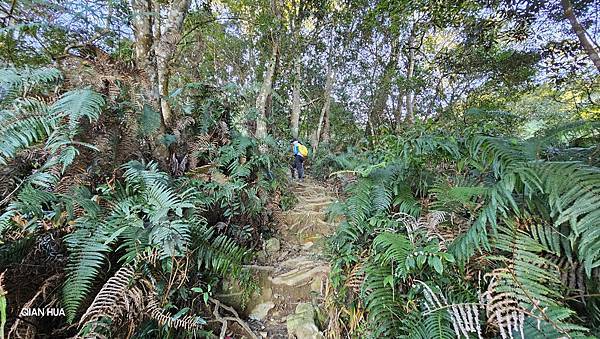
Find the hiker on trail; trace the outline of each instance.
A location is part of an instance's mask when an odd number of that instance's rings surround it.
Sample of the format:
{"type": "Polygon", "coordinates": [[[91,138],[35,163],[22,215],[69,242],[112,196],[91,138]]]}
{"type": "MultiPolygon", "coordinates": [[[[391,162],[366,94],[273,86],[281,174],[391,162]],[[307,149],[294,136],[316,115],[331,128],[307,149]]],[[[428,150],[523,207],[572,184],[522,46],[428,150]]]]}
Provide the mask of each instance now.
{"type": "Polygon", "coordinates": [[[292,176],[295,180],[296,177],[295,172],[297,171],[299,180],[303,180],[304,176],[304,169],[303,165],[305,157],[308,155],[308,151],[306,147],[302,144],[295,138],[292,141],[292,145],[293,155],[292,176]]]}

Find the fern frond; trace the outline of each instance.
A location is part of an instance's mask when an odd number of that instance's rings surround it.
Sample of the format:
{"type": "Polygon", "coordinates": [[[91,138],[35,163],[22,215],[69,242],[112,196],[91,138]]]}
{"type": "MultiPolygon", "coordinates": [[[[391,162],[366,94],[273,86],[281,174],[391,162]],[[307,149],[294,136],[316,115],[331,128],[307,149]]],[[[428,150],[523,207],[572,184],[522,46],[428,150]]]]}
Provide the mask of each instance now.
{"type": "Polygon", "coordinates": [[[76,226],[78,230],[66,236],[65,241],[70,252],[69,261],[66,267],[67,277],[63,287],[63,302],[67,316],[67,321],[72,322],[82,302],[91,290],[92,285],[100,270],[107,260],[106,255],[111,250],[106,242],[108,238],[104,232],[103,228],[99,222],[85,218],[81,218],[76,221],[76,226]]]}
{"type": "Polygon", "coordinates": [[[487,291],[483,294],[486,302],[486,310],[488,323],[495,325],[500,331],[502,339],[508,338],[508,334],[513,332],[513,330],[518,331],[523,339],[523,329],[526,310],[519,306],[519,301],[513,291],[518,290],[519,286],[515,286],[510,278],[507,280],[504,279],[510,274],[508,270],[502,269],[498,269],[490,274],[491,279],[487,291]]]}
{"type": "Polygon", "coordinates": [[[444,310],[437,310],[426,315],[422,315],[417,312],[413,312],[409,313],[408,318],[403,320],[403,326],[408,334],[400,337],[407,339],[429,339],[433,338],[440,339],[454,339],[458,337],[460,338],[452,329],[448,313],[444,310]]]}
{"type": "Polygon", "coordinates": [[[495,246],[499,249],[512,254],[512,256],[501,257],[497,256],[491,257],[497,260],[506,262],[506,267],[497,269],[485,276],[492,277],[487,291],[484,295],[487,301],[488,322],[494,323],[498,327],[503,338],[508,337],[514,328],[518,328],[522,336],[524,323],[526,316],[537,318],[540,322],[546,322],[560,332],[565,334],[574,329],[581,330],[579,326],[563,322],[566,317],[556,318],[547,310],[558,310],[565,307],[559,301],[562,296],[559,269],[553,263],[540,255],[544,249],[539,243],[513,225],[508,228],[503,226],[494,241],[495,246]]]}
{"type": "Polygon", "coordinates": [[[147,305],[146,311],[152,319],[156,320],[161,326],[166,326],[170,328],[177,329],[184,329],[189,331],[193,330],[198,329],[205,323],[203,319],[199,317],[188,315],[181,318],[176,318],[171,315],[167,313],[160,307],[158,302],[156,296],[152,296],[149,301],[147,305]]]}
{"type": "Polygon", "coordinates": [[[500,177],[504,172],[522,163],[536,159],[536,155],[534,150],[519,141],[515,139],[509,140],[502,138],[482,136],[473,138],[470,148],[470,153],[473,158],[480,158],[484,164],[491,166],[496,177],[500,177]]]}
{"type": "Polygon", "coordinates": [[[407,237],[402,234],[397,234],[386,232],[377,236],[373,241],[373,247],[377,253],[382,253],[382,263],[386,264],[394,262],[397,265],[404,266],[407,259],[414,251],[414,247],[407,237]]]}
{"type": "Polygon", "coordinates": [[[386,281],[391,274],[390,268],[386,266],[382,266],[377,263],[368,263],[365,267],[365,280],[362,289],[362,298],[366,307],[369,326],[372,330],[372,337],[379,338],[385,337],[389,338],[397,336],[397,332],[400,327],[402,317],[404,312],[400,300],[396,298],[392,287],[386,281]]]}
{"type": "Polygon", "coordinates": [[[124,302],[126,298],[125,293],[135,274],[135,267],[130,264],[125,264],[105,283],[87,310],[82,316],[79,321],[79,327],[85,327],[84,324],[96,321],[104,317],[108,317],[112,319],[121,316],[122,307],[120,307],[119,303],[124,302]]]}
{"type": "Polygon", "coordinates": [[[70,131],[74,131],[77,127],[81,118],[85,117],[89,119],[90,122],[97,120],[104,105],[104,100],[101,95],[89,89],[81,89],[70,91],[62,95],[59,100],[54,103],[51,108],[52,112],[60,118],[64,117],[68,118],[70,131]]]}
{"type": "MultiPolygon", "coordinates": [[[[449,305],[447,300],[441,292],[439,296],[425,283],[421,281],[415,281],[423,287],[423,292],[425,296],[425,306],[427,310],[423,315],[430,316],[434,314],[438,314],[438,320],[440,321],[438,312],[445,310],[451,321],[454,334],[457,338],[465,337],[470,339],[470,333],[475,333],[479,339],[482,339],[482,334],[480,316],[480,304],[476,303],[471,303],[453,304],[449,305]]],[[[444,329],[449,327],[438,323],[436,330],[441,333],[444,329]]]]}
{"type": "Polygon", "coordinates": [[[24,118],[19,118],[12,120],[8,117],[4,110],[1,115],[6,115],[7,120],[0,119],[0,150],[0,165],[6,165],[9,159],[14,158],[18,151],[32,146],[41,142],[47,138],[56,127],[53,121],[41,116],[31,116],[24,118]]]}
{"type": "Polygon", "coordinates": [[[132,262],[124,264],[104,285],[80,320],[78,325],[81,329],[78,335],[88,337],[103,331],[110,332],[110,326],[114,327],[115,323],[123,319],[123,317],[131,318],[134,311],[142,311],[143,307],[142,305],[144,297],[143,293],[137,286],[132,286],[135,281],[135,274],[141,265],[146,264],[155,265],[158,259],[158,250],[149,250],[140,253],[132,262]]]}
{"type": "Polygon", "coordinates": [[[151,187],[156,184],[160,184],[167,185],[169,181],[169,176],[165,173],[158,170],[158,164],[154,162],[151,162],[147,164],[135,160],[128,162],[121,167],[126,170],[123,176],[127,183],[134,184],[143,185],[147,187],[151,187]]]}
{"type": "Polygon", "coordinates": [[[55,68],[27,68],[23,69],[5,68],[0,70],[0,87],[7,89],[7,94],[3,101],[9,101],[19,96],[24,96],[28,94],[28,92],[51,85],[57,84],[62,78],[61,72],[55,68]]]}
{"type": "Polygon", "coordinates": [[[203,224],[199,223],[194,226],[191,244],[197,260],[198,269],[206,268],[223,275],[226,274],[231,274],[235,276],[240,272],[243,263],[248,254],[244,248],[238,245],[231,239],[225,235],[219,235],[215,237],[215,230],[203,224]]]}
{"type": "Polygon", "coordinates": [[[600,169],[579,163],[557,162],[531,163],[530,168],[540,177],[543,192],[548,195],[548,203],[551,212],[550,217],[554,218],[554,227],[560,228],[562,223],[568,223],[572,231],[568,237],[572,244],[578,242],[577,251],[578,257],[582,259],[586,272],[589,277],[593,268],[600,266],[600,233],[597,226],[600,222],[600,169]]]}

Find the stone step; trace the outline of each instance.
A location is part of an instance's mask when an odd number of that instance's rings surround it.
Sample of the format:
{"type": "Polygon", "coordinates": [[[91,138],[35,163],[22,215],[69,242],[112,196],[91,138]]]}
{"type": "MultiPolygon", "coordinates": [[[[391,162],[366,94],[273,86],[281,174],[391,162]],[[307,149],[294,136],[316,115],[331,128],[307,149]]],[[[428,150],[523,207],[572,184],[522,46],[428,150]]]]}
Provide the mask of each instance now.
{"type": "Polygon", "coordinates": [[[292,221],[293,224],[295,221],[306,220],[314,220],[316,219],[325,220],[328,212],[321,210],[314,211],[310,210],[298,210],[294,209],[294,210],[287,211],[281,214],[288,221],[292,221]]]}
{"type": "Polygon", "coordinates": [[[297,196],[303,196],[307,197],[314,196],[332,196],[332,192],[326,189],[320,188],[292,188],[292,190],[296,195],[297,196]]]}
{"type": "Polygon", "coordinates": [[[313,266],[307,266],[296,268],[282,274],[273,277],[269,277],[270,281],[275,285],[284,285],[296,287],[314,282],[318,278],[319,284],[322,279],[329,271],[329,266],[325,263],[316,264],[313,266]]]}
{"type": "Polygon", "coordinates": [[[296,211],[307,211],[305,210],[312,211],[326,211],[328,207],[333,202],[329,201],[311,202],[299,201],[299,202],[294,209],[296,211]]]}
{"type": "Polygon", "coordinates": [[[248,302],[245,314],[263,324],[267,338],[323,339],[324,337],[317,327],[315,319],[319,305],[324,299],[330,265],[321,255],[324,237],[334,232],[337,222],[327,222],[327,207],[339,199],[329,190],[308,178],[303,182],[294,181],[290,188],[299,201],[294,208],[281,214],[283,222],[278,223],[275,237],[264,242],[268,255],[263,259],[266,266],[258,266],[266,269],[257,269],[253,271],[258,280],[261,292],[254,294],[248,302]]]}

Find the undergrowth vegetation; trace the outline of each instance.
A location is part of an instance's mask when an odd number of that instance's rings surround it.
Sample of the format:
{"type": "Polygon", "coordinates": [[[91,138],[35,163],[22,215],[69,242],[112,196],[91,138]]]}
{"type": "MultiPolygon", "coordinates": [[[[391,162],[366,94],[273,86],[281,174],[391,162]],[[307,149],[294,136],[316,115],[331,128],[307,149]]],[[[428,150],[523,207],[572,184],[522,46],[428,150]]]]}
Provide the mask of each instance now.
{"type": "MultiPolygon", "coordinates": [[[[17,319],[8,331],[13,336],[67,335],[119,337],[134,329],[139,337],[176,337],[206,332],[206,316],[212,314],[211,299],[220,282],[219,278],[237,279],[247,288],[246,295],[253,293],[251,275],[242,266],[252,258],[252,250],[261,244],[261,235],[270,218],[265,207],[269,203],[277,209],[278,199],[268,196],[287,180],[282,169],[273,166],[279,153],[278,145],[272,142],[266,146],[276,150],[269,155],[258,151],[258,141],[228,128],[227,123],[219,115],[195,125],[193,113],[183,118],[174,134],[174,145],[193,150],[181,158],[174,151],[170,164],[170,173],[160,169],[157,163],[131,152],[123,163],[99,163],[96,158],[134,149],[103,149],[97,141],[90,143],[79,136],[83,133],[101,139],[112,139],[107,124],[128,124],[125,118],[101,116],[112,109],[123,107],[123,99],[106,102],[103,95],[91,89],[79,89],[63,92],[63,75],[56,69],[7,69],[2,72],[2,87],[8,89],[2,100],[1,146],[3,209],[0,215],[0,265],[6,268],[4,283],[8,290],[20,292],[8,295],[9,313],[18,312],[17,307],[38,304],[40,300],[54,300],[52,305],[63,308],[66,314],[63,325],[52,323],[31,324],[17,319]],[[28,262],[38,267],[34,272],[20,262],[28,262]],[[16,287],[25,283],[34,285],[27,289],[16,287]]],[[[121,143],[107,142],[108,148],[124,147],[121,143]]],[[[134,131],[141,127],[130,120],[128,127],[134,131]]]]}
{"type": "Polygon", "coordinates": [[[290,338],[306,332],[313,338],[595,338],[600,336],[600,43],[600,1],[480,0],[16,0],[0,2],[0,338],[290,338]],[[30,311],[61,310],[56,317],[30,311]]]}
{"type": "Polygon", "coordinates": [[[596,332],[600,322],[600,300],[598,296],[600,275],[600,169],[598,165],[600,124],[580,122],[547,131],[527,140],[437,129],[430,125],[421,125],[401,136],[387,136],[375,142],[373,150],[362,157],[371,161],[347,170],[355,179],[347,187],[347,201],[330,209],[332,214],[343,215],[343,221],[329,243],[333,264],[331,279],[338,292],[336,306],[344,309],[346,330],[353,337],[453,338],[458,337],[519,337],[532,338],[583,337],[596,332]],[[570,147],[575,138],[588,140],[588,144],[570,147]]]}

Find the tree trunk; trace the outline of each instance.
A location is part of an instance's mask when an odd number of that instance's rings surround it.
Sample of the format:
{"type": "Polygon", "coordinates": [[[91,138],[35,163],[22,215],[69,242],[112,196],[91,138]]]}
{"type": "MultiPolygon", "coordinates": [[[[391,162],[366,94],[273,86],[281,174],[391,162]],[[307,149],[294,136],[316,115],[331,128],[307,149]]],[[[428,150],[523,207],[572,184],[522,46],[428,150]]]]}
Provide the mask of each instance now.
{"type": "Polygon", "coordinates": [[[278,50],[278,45],[276,41],[273,41],[272,54],[270,58],[263,78],[263,82],[258,96],[256,100],[256,107],[258,114],[256,122],[255,138],[261,139],[265,137],[267,133],[266,118],[267,100],[272,91],[272,84],[277,62],[278,50]]]}
{"type": "Polygon", "coordinates": [[[372,135],[375,134],[375,128],[380,125],[382,116],[385,109],[391,88],[391,82],[396,69],[400,49],[397,41],[392,42],[392,49],[390,57],[384,69],[384,72],[379,83],[377,91],[369,113],[368,120],[367,132],[372,135]]]}
{"type": "Polygon", "coordinates": [[[600,72],[600,58],[598,52],[594,46],[594,43],[591,42],[584,28],[579,22],[573,10],[571,2],[568,0],[561,0],[562,5],[565,15],[569,21],[573,30],[577,36],[580,43],[599,72],[600,72]]]}
{"type": "Polygon", "coordinates": [[[176,50],[176,45],[180,38],[184,20],[190,7],[191,0],[173,0],[170,5],[166,21],[164,23],[160,38],[155,46],[156,62],[158,81],[158,89],[160,97],[160,105],[163,121],[166,127],[170,127],[173,122],[172,111],[167,99],[169,94],[169,85],[170,69],[169,65],[173,57],[176,50]]]}
{"type": "Polygon", "coordinates": [[[394,112],[395,122],[395,131],[398,132],[400,131],[402,123],[402,112],[404,101],[404,96],[405,96],[403,92],[398,93],[397,102],[397,106],[394,112]]]}
{"type": "MultiPolygon", "coordinates": [[[[151,15],[154,11],[152,0],[131,0],[132,16],[132,22],[134,37],[134,44],[136,67],[143,71],[143,80],[140,81],[143,100],[142,106],[148,105],[158,114],[160,114],[160,100],[157,82],[158,76],[155,61],[155,55],[153,47],[154,39],[155,23],[159,20],[151,15]]],[[[165,126],[161,116],[161,123],[159,127],[150,137],[152,141],[151,145],[153,156],[158,162],[162,169],[167,169],[169,156],[168,150],[164,143],[161,142],[160,136],[166,132],[165,126]]]]}
{"type": "Polygon", "coordinates": [[[328,144],[330,140],[330,116],[331,112],[330,103],[330,98],[326,101],[328,101],[328,106],[326,111],[324,115],[323,128],[321,136],[321,141],[326,144],[328,144]]]}
{"type": "Polygon", "coordinates": [[[134,37],[134,42],[135,56],[137,67],[145,71],[152,65],[152,55],[151,51],[153,40],[151,16],[149,14],[151,11],[151,0],[131,0],[132,14],[132,22],[134,37]]]}
{"type": "Polygon", "coordinates": [[[165,23],[160,22],[161,5],[158,1],[146,0],[131,0],[133,17],[132,22],[135,41],[135,51],[137,66],[145,72],[149,82],[146,86],[146,99],[149,100],[154,109],[161,112],[161,119],[163,123],[162,131],[172,123],[172,111],[167,100],[170,71],[169,64],[173,58],[183,25],[184,20],[191,4],[191,0],[171,0],[165,23]],[[152,17],[151,13],[158,14],[152,17]]]}
{"type": "Polygon", "coordinates": [[[414,91],[410,82],[413,76],[414,72],[414,66],[415,50],[414,41],[415,43],[414,28],[409,38],[408,43],[408,49],[409,47],[408,55],[408,59],[407,72],[406,76],[409,86],[406,97],[406,113],[405,121],[409,124],[414,124],[414,91]]]}
{"type": "Polygon", "coordinates": [[[325,120],[328,125],[329,123],[329,118],[331,95],[334,79],[333,67],[329,65],[327,73],[325,86],[324,93],[324,103],[322,107],[318,125],[317,126],[315,142],[313,145],[313,150],[315,154],[322,136],[322,131],[327,131],[327,141],[329,138],[329,126],[323,129],[323,124],[325,120]]]}
{"type": "Polygon", "coordinates": [[[144,97],[148,104],[152,106],[157,112],[159,108],[158,88],[155,86],[157,77],[154,65],[154,52],[152,48],[153,42],[153,22],[151,14],[152,8],[151,0],[131,0],[132,14],[132,22],[134,37],[134,47],[136,64],[137,68],[143,71],[146,77],[147,81],[142,81],[144,97]]]}
{"type": "Polygon", "coordinates": [[[292,108],[290,124],[291,128],[292,138],[298,138],[299,126],[299,121],[301,112],[300,101],[300,80],[301,72],[300,55],[298,54],[295,59],[294,63],[295,69],[293,88],[292,99],[292,108]]]}
{"type": "Polygon", "coordinates": [[[166,164],[169,158],[168,151],[160,137],[166,132],[166,128],[172,123],[172,112],[167,100],[168,92],[168,82],[170,74],[169,65],[173,57],[181,32],[186,14],[190,6],[191,0],[172,0],[164,23],[160,22],[161,2],[149,0],[131,0],[132,18],[136,66],[144,72],[146,80],[141,81],[145,104],[149,105],[161,116],[161,123],[159,129],[150,137],[154,140],[153,153],[154,157],[160,163],[162,168],[167,168],[166,164]]]}

